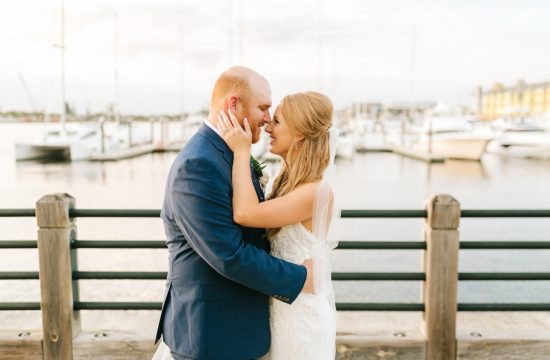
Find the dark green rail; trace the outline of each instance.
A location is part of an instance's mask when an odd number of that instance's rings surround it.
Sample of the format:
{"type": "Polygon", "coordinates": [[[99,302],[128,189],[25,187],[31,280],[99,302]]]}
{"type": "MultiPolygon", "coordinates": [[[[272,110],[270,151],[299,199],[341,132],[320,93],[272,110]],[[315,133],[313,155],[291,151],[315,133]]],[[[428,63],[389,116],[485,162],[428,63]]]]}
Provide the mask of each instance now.
{"type": "Polygon", "coordinates": [[[35,209],[0,209],[0,217],[35,217],[36,215],[35,209]]]}
{"type": "MultiPolygon", "coordinates": [[[[70,209],[70,217],[110,217],[114,218],[121,217],[130,217],[134,218],[143,217],[157,218],[160,217],[160,210],[154,209],[70,209]]],[[[550,210],[540,209],[522,209],[508,210],[481,209],[477,210],[461,210],[461,218],[518,218],[531,217],[535,218],[542,217],[550,217],[550,210]]],[[[426,210],[342,210],[341,214],[343,218],[425,218],[427,214],[426,210]]],[[[0,217],[35,217],[35,209],[0,209],[0,217]]]]}
{"type": "MultiPolygon", "coordinates": [[[[161,249],[166,248],[166,244],[164,240],[74,240],[71,244],[71,248],[80,249],[92,248],[143,249],[161,249]]],[[[421,250],[426,249],[426,243],[422,241],[340,241],[337,250],[421,250]]],[[[495,250],[518,249],[530,250],[531,249],[550,249],[550,241],[516,241],[501,240],[497,241],[460,241],[460,249],[469,250],[474,250],[491,249],[495,250]]],[[[37,242],[33,240],[6,240],[0,242],[0,249],[37,249],[37,242]]]]}
{"type": "MultiPolygon", "coordinates": [[[[333,272],[332,279],[336,281],[426,281],[425,273],[417,272],[333,272]]],[[[116,272],[110,271],[106,272],[94,271],[75,271],[72,275],[73,280],[166,280],[167,276],[167,272],[116,272]]],[[[475,272],[459,273],[458,280],[465,281],[537,281],[550,280],[550,273],[527,272],[501,273],[475,272]]],[[[0,272],[0,280],[39,280],[39,272],[0,272]]]]}
{"type": "MultiPolygon", "coordinates": [[[[550,303],[460,303],[456,306],[458,311],[550,311],[550,303]]],[[[342,311],[425,311],[424,304],[420,303],[336,303],[337,310],[342,311]]],[[[162,305],[160,302],[74,302],[74,310],[160,310],[162,305]]],[[[0,311],[33,310],[40,310],[40,303],[32,302],[26,303],[0,303],[0,311]]]]}

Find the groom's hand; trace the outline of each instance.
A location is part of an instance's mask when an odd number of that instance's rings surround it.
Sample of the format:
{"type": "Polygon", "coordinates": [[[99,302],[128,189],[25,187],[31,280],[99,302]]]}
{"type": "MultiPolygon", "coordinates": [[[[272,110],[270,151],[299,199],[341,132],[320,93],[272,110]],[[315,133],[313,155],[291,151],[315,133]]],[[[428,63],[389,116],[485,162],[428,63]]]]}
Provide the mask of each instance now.
{"type": "Polygon", "coordinates": [[[306,282],[305,280],[304,286],[302,290],[302,292],[312,294],[314,293],[313,269],[313,263],[311,259],[305,261],[302,265],[306,267],[307,273],[306,282]]]}

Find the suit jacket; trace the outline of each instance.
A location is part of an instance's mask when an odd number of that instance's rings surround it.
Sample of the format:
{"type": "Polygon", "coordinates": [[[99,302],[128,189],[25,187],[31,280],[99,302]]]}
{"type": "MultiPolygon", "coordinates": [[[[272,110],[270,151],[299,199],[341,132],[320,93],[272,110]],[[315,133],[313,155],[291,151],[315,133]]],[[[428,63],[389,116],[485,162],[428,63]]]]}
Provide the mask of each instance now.
{"type": "MultiPolygon", "coordinates": [[[[265,230],[242,227],[233,221],[232,200],[232,172],[233,154],[222,138],[204,124],[177,156],[169,172],[161,215],[164,223],[169,255],[169,267],[166,292],[156,338],[157,342],[161,335],[170,349],[180,355],[197,359],[248,359],[260,357],[268,351],[270,344],[269,311],[269,296],[291,304],[299,294],[308,275],[305,267],[270,256],[265,230]]],[[[259,196],[263,195],[258,183],[255,178],[255,186],[259,196]]]]}

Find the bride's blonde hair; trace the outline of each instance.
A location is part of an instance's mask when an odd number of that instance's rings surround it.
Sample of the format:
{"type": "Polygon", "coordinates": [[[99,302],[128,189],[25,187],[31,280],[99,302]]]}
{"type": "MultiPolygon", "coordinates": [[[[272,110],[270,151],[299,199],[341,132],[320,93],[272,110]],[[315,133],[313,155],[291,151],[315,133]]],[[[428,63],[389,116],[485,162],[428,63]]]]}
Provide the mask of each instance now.
{"type": "MultiPolygon", "coordinates": [[[[286,161],[282,163],[282,167],[274,182],[272,191],[268,198],[273,199],[287,194],[302,184],[320,181],[323,173],[329,163],[329,130],[332,125],[333,107],[331,100],[326,96],[317,92],[301,92],[284,97],[276,110],[280,112],[293,135],[303,135],[303,139],[299,140],[295,137],[287,154],[286,161]]],[[[281,229],[277,228],[269,230],[269,235],[273,235],[281,229]]]]}

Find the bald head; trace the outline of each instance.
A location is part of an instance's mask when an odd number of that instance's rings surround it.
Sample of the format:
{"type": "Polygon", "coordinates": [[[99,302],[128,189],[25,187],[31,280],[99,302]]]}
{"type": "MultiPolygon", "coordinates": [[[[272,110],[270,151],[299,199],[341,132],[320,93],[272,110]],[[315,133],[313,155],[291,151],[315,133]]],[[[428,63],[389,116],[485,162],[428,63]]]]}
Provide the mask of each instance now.
{"type": "Polygon", "coordinates": [[[217,80],[214,87],[211,98],[208,120],[213,124],[217,124],[217,117],[220,110],[224,110],[228,114],[230,110],[236,117],[242,127],[246,116],[252,131],[252,136],[254,144],[259,140],[261,127],[270,122],[271,118],[270,112],[271,102],[271,90],[269,84],[265,78],[253,70],[242,66],[236,66],[228,69],[221,74],[217,80]]]}
{"type": "Polygon", "coordinates": [[[267,80],[257,72],[249,68],[241,66],[234,66],[226,70],[220,75],[215,84],[212,92],[210,104],[210,111],[216,111],[224,107],[224,104],[230,96],[235,96],[245,104],[250,100],[251,92],[253,92],[255,87],[260,84],[268,84],[267,80]]]}

